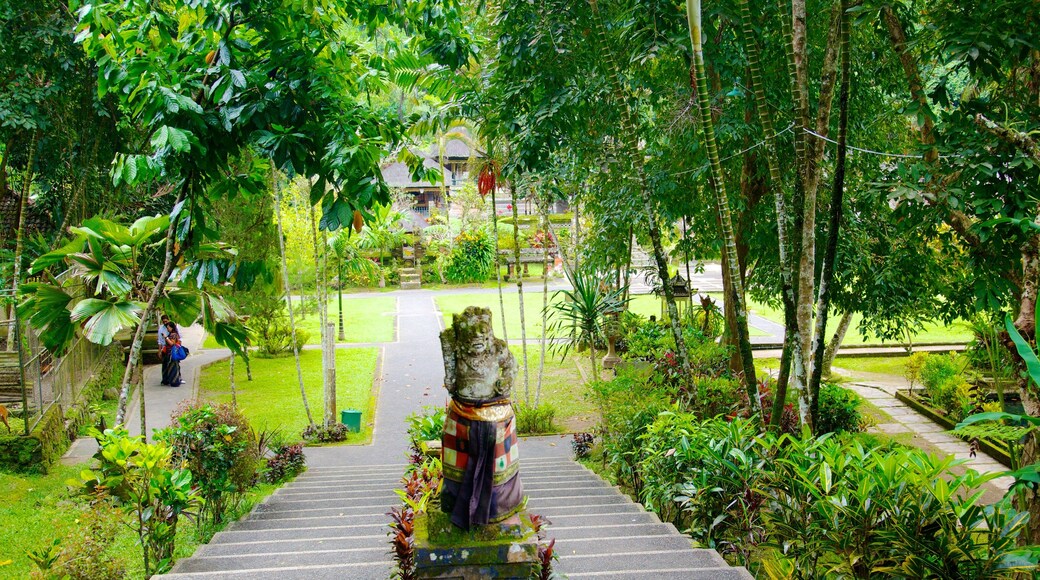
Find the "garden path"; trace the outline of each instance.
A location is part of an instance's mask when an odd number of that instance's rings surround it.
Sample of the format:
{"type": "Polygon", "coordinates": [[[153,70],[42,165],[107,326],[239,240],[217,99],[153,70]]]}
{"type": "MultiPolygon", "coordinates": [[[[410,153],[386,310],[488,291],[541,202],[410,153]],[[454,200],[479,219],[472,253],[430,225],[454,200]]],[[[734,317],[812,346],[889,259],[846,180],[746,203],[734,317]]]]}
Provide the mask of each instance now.
{"type": "MultiPolygon", "coordinates": [[[[179,561],[169,576],[174,579],[203,578],[325,578],[386,579],[391,571],[385,511],[400,501],[394,493],[406,464],[409,445],[405,417],[425,405],[443,405],[448,396],[443,387],[443,366],[438,336],[443,321],[433,302],[434,292],[421,290],[399,295],[397,341],[385,344],[373,441],[369,446],[307,447],[308,471],[276,492],[241,521],[232,524],[190,558],[179,561]]],[[[693,550],[690,540],[571,459],[568,440],[558,437],[525,438],[521,443],[523,480],[531,509],[555,522],[549,533],[557,539],[558,570],[572,577],[717,579],[751,579],[746,569],[730,567],[714,550],[693,550]]]]}
{"type": "MultiPolygon", "coordinates": [[[[905,389],[909,386],[901,377],[872,374],[869,382],[855,382],[844,385],[891,417],[891,421],[875,425],[873,430],[890,435],[909,434],[913,444],[928,451],[952,456],[965,462],[963,467],[973,469],[981,474],[1007,473],[1008,468],[981,450],[973,455],[968,443],[949,433],[944,428],[917,412],[895,397],[896,389],[905,389]]],[[[995,501],[1014,483],[1010,476],[1002,476],[990,481],[991,493],[987,493],[987,499],[995,501]]],[[[852,374],[836,367],[835,371],[845,374],[852,374]]]]}

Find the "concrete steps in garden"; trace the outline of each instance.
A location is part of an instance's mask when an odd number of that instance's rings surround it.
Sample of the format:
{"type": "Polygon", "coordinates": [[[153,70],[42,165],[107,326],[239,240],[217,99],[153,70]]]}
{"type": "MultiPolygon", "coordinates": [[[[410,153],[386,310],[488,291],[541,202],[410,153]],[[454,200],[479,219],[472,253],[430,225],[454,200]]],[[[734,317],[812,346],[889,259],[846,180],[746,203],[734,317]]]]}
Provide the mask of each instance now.
{"type": "Polygon", "coordinates": [[[400,278],[400,289],[417,289],[421,288],[421,271],[417,268],[400,268],[399,272],[400,278]]]}
{"type": "MultiPolygon", "coordinates": [[[[405,467],[399,464],[309,469],[293,482],[276,491],[243,520],[231,524],[189,558],[179,561],[167,578],[175,580],[217,578],[297,579],[344,578],[360,580],[388,579],[392,568],[387,532],[389,520],[385,513],[400,502],[392,491],[397,488],[405,467]]],[[[521,472],[530,512],[548,517],[553,522],[547,534],[556,539],[557,571],[570,578],[651,579],[751,579],[746,569],[730,567],[716,551],[693,548],[689,539],[582,466],[564,458],[522,460],[521,472]]]]}

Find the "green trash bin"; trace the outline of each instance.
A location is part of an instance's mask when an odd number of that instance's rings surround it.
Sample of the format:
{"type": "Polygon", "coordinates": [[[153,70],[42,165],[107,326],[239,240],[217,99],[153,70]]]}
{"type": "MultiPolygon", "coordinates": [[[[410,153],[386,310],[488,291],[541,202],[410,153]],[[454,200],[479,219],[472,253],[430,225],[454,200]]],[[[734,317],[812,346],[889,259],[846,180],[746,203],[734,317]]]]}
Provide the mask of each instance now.
{"type": "Polygon", "coordinates": [[[341,422],[350,432],[360,432],[361,428],[362,412],[359,410],[347,409],[341,411],[341,422]]]}

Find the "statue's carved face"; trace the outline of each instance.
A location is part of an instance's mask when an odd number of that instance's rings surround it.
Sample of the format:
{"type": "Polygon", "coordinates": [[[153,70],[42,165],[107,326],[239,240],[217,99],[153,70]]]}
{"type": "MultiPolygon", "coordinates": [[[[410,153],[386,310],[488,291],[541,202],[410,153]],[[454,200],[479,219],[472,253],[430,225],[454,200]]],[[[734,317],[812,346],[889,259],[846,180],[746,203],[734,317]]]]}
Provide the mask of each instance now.
{"type": "Polygon", "coordinates": [[[491,315],[480,314],[473,316],[467,321],[470,325],[469,341],[467,345],[470,352],[474,354],[483,354],[491,349],[493,338],[491,319],[491,315]]]}

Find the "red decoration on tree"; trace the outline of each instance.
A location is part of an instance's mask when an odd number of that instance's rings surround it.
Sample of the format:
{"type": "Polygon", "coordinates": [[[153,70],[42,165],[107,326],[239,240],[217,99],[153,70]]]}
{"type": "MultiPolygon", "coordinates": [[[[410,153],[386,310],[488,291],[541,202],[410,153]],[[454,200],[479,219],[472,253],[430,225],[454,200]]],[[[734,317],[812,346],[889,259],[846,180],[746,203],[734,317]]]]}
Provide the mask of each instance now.
{"type": "Polygon", "coordinates": [[[477,181],[478,191],[482,198],[487,196],[487,194],[493,191],[497,184],[498,168],[496,162],[490,161],[482,167],[479,173],[477,181]]]}

